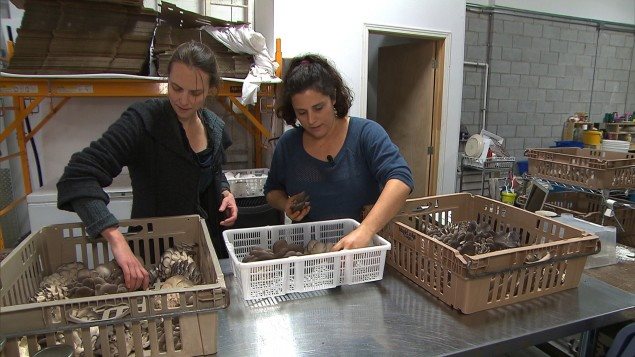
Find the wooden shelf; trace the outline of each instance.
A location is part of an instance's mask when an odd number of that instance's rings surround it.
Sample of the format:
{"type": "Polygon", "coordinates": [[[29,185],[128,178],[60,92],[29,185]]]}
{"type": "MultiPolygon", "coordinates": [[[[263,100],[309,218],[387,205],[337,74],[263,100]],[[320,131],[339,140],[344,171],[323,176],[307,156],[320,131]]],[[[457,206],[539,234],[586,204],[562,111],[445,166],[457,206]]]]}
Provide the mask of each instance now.
{"type": "MultiPolygon", "coordinates": [[[[167,94],[167,79],[150,77],[146,79],[104,78],[69,79],[61,78],[16,78],[0,76],[0,96],[35,97],[148,97],[163,96],[167,94]]],[[[222,97],[240,97],[242,93],[242,81],[223,80],[218,95],[222,97]]],[[[275,92],[275,83],[264,83],[260,85],[259,96],[273,96],[275,92]]]]}
{"type": "Polygon", "coordinates": [[[604,124],[607,131],[608,132],[621,132],[635,134],[635,122],[621,122],[617,123],[602,123],[604,124]],[[632,131],[624,131],[620,130],[625,128],[629,128],[629,130],[634,130],[632,131]]]}
{"type": "Polygon", "coordinates": [[[607,131],[608,134],[626,135],[628,134],[633,135],[635,135],[635,132],[621,132],[607,131]]]}

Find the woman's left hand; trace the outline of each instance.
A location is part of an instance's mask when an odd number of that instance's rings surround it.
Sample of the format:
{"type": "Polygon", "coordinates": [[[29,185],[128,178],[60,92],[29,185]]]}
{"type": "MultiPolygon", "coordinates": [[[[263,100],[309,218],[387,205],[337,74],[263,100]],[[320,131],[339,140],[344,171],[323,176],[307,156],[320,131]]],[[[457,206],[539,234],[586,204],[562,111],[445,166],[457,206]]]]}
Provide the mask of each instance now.
{"type": "Polygon", "coordinates": [[[331,251],[338,251],[344,249],[352,249],[368,247],[372,241],[374,234],[373,232],[362,225],[360,225],[354,230],[345,236],[336,243],[333,247],[331,251]]]}
{"type": "Polygon", "coordinates": [[[229,227],[233,225],[237,219],[238,210],[237,205],[235,201],[234,195],[228,191],[224,191],[223,194],[224,197],[220,206],[219,209],[220,212],[225,212],[226,219],[220,222],[221,226],[229,227]]]}

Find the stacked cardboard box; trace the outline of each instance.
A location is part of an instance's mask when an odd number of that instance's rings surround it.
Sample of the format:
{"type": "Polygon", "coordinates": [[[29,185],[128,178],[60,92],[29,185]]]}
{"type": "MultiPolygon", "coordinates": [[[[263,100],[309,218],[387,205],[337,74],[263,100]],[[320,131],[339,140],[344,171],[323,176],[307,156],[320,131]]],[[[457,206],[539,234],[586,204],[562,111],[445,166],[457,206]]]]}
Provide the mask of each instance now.
{"type": "Polygon", "coordinates": [[[27,0],[24,6],[25,10],[15,47],[15,51],[7,72],[30,74],[118,73],[135,74],[147,74],[149,50],[157,20],[157,11],[143,8],[141,0],[95,0],[87,1],[73,0],[55,1],[27,0]]]}
{"type": "Polygon", "coordinates": [[[166,76],[169,60],[175,48],[182,43],[192,40],[204,42],[216,53],[221,77],[246,78],[253,61],[252,55],[235,53],[200,28],[205,25],[218,26],[243,26],[243,22],[230,22],[189,12],[167,2],[162,2],[160,16],[155,10],[143,8],[143,0],[26,0],[24,4],[25,11],[15,47],[15,52],[7,71],[13,73],[36,74],[116,73],[166,76]],[[149,68],[150,52],[153,38],[152,59],[155,63],[156,73],[149,68]]]}
{"type": "Polygon", "coordinates": [[[161,76],[167,76],[167,67],[171,56],[175,48],[180,44],[191,40],[200,41],[206,44],[215,52],[221,77],[236,78],[245,78],[249,72],[253,61],[252,55],[232,52],[228,48],[205,31],[198,28],[205,25],[218,26],[241,26],[245,23],[237,22],[231,22],[204,16],[181,9],[172,4],[163,1],[161,5],[160,19],[161,21],[157,28],[155,35],[153,50],[157,64],[157,74],[161,76]]]}
{"type": "Polygon", "coordinates": [[[157,74],[161,76],[167,76],[167,66],[175,48],[180,44],[191,40],[200,41],[206,44],[213,50],[216,55],[219,72],[221,77],[236,78],[245,78],[251,68],[253,57],[247,54],[240,54],[232,52],[226,47],[215,39],[205,31],[196,29],[187,29],[175,27],[164,22],[157,27],[154,46],[154,52],[157,63],[157,74]]]}

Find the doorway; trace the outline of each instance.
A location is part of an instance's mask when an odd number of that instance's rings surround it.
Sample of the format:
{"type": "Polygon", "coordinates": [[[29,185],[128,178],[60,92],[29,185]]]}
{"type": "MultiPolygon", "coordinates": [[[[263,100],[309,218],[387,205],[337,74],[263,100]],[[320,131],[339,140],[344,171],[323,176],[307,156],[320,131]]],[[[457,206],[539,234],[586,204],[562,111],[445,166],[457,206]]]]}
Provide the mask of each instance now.
{"type": "Polygon", "coordinates": [[[375,120],[383,126],[410,166],[415,182],[415,188],[410,197],[424,197],[436,194],[440,152],[440,138],[445,38],[431,36],[401,29],[373,29],[369,25],[367,53],[368,66],[367,71],[366,112],[369,119],[375,120]]]}

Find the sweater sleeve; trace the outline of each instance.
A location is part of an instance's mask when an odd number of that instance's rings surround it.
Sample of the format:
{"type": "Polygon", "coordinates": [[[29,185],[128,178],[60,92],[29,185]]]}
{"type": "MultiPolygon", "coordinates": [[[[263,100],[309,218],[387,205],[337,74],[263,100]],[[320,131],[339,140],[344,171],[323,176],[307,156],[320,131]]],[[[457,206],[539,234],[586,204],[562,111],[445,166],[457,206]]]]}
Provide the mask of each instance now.
{"type": "Polygon", "coordinates": [[[77,213],[81,220],[86,223],[86,230],[89,235],[94,238],[99,236],[102,231],[107,228],[118,226],[118,220],[108,209],[104,201],[96,199],[77,199],[71,202],[73,210],[77,213]]]}
{"type": "MultiPolygon", "coordinates": [[[[109,201],[109,197],[102,188],[112,184],[112,179],[120,173],[123,167],[129,164],[133,159],[137,144],[143,129],[139,112],[134,105],[125,111],[119,119],[107,129],[101,137],[79,152],[72,155],[57,185],[58,193],[57,205],[59,209],[70,211],[82,210],[80,217],[87,227],[99,227],[105,222],[112,223],[114,217],[110,218],[103,211],[109,212],[106,207],[109,201]],[[100,201],[100,204],[93,201],[100,201]],[[79,201],[76,206],[75,201],[79,201]]],[[[142,104],[138,103],[137,108],[142,104]]]]}
{"type": "Polygon", "coordinates": [[[364,149],[367,162],[377,180],[383,187],[389,179],[397,179],[403,182],[410,188],[411,192],[414,188],[414,182],[411,170],[406,161],[399,151],[399,149],[390,139],[387,133],[378,123],[369,120],[365,120],[366,124],[362,127],[361,140],[361,144],[364,149]]]}

